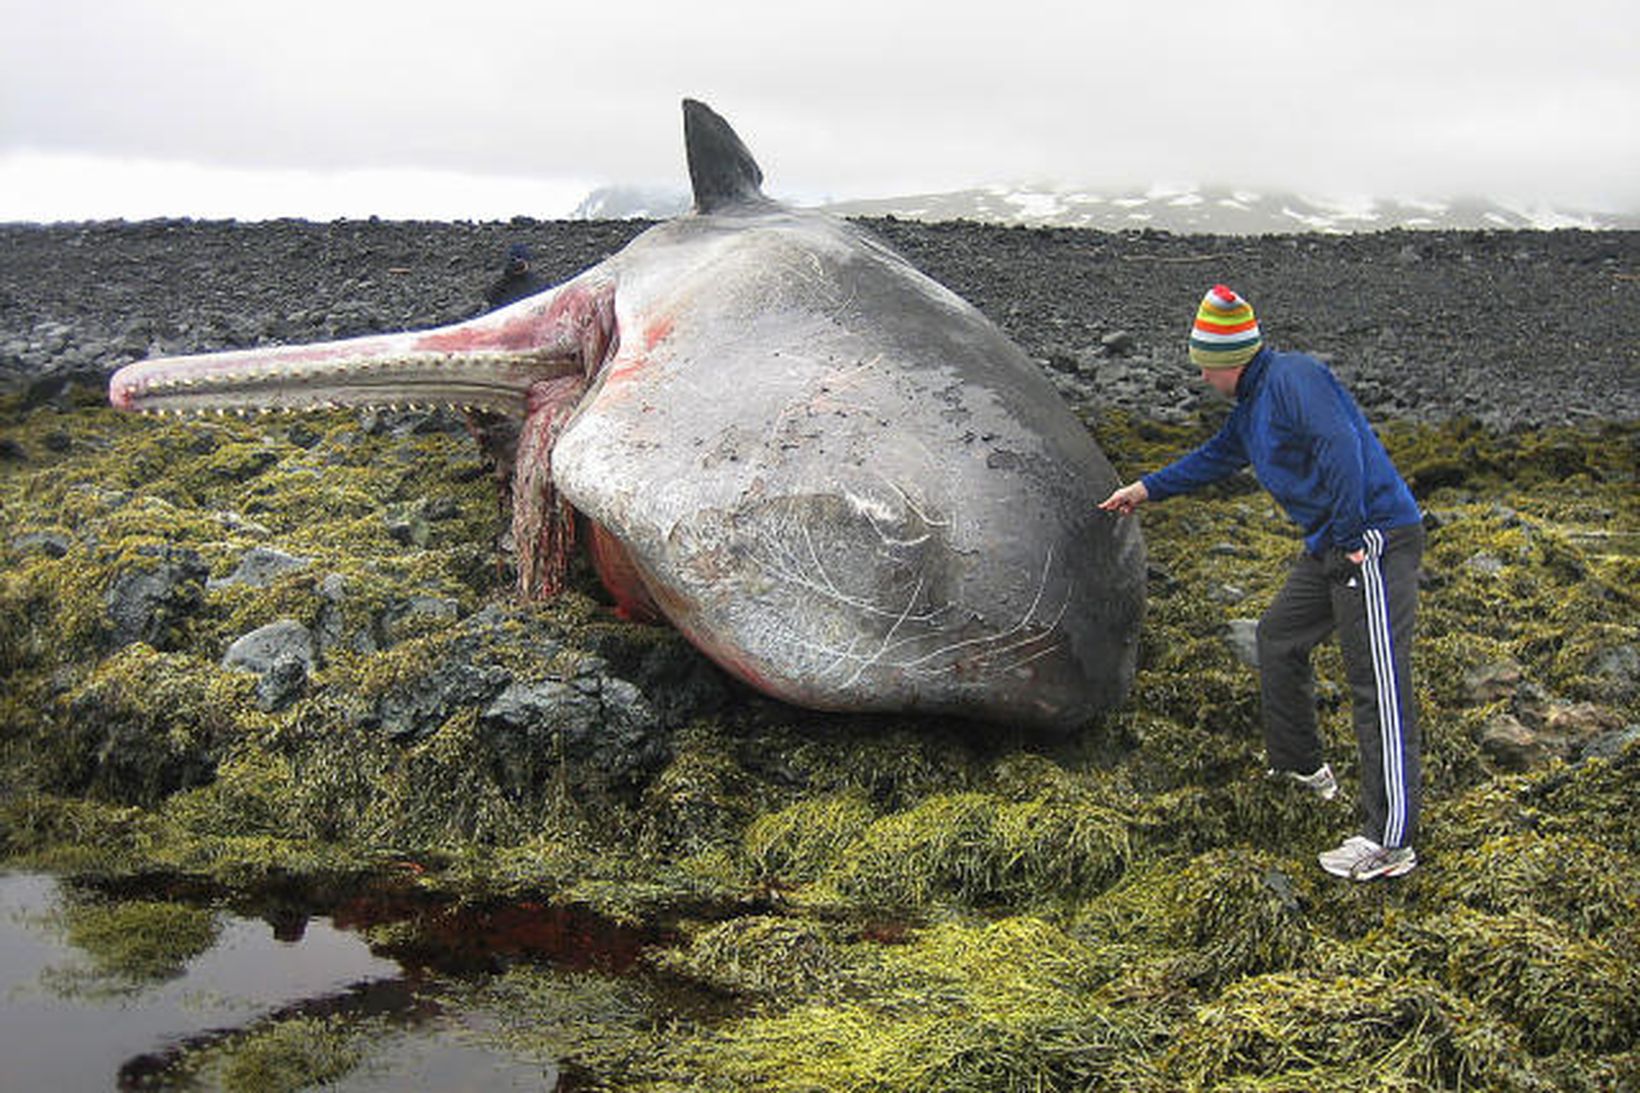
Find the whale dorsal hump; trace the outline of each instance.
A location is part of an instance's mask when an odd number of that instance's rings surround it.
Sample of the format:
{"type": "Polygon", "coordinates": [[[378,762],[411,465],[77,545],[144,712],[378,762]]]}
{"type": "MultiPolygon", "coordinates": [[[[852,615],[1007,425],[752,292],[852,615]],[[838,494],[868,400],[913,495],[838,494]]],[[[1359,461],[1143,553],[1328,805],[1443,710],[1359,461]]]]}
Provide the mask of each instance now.
{"type": "Polygon", "coordinates": [[[748,149],[727,122],[704,103],[686,98],[683,102],[687,156],[696,212],[709,213],[734,205],[767,200],[761,191],[762,173],[748,149]]]}

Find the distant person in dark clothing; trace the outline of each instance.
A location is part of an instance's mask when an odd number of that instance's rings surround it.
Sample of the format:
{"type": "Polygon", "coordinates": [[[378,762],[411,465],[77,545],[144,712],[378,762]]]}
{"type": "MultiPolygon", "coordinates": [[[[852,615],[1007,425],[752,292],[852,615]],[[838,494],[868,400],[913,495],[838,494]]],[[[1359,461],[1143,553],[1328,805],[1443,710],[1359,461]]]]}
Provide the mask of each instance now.
{"type": "MultiPolygon", "coordinates": [[[[468,429],[483,451],[491,455],[502,495],[510,495],[512,486],[512,469],[520,431],[519,419],[503,414],[481,410],[467,413],[468,429]]],[[[525,244],[516,242],[509,245],[502,268],[502,274],[485,289],[486,312],[501,308],[546,289],[549,284],[531,268],[531,253],[525,244]]]]}
{"type": "Polygon", "coordinates": [[[490,284],[485,292],[488,308],[492,310],[502,307],[539,292],[549,286],[531,267],[531,254],[523,243],[513,243],[508,250],[501,277],[490,284]]]}

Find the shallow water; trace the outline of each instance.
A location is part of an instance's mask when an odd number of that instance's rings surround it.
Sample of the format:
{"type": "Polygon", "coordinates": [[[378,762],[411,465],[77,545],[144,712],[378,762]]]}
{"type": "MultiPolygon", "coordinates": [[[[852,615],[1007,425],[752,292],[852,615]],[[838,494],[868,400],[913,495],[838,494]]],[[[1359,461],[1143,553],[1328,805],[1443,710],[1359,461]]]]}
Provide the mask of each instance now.
{"type": "Polygon", "coordinates": [[[0,874],[0,1088],[69,1091],[144,1087],[190,1088],[199,1084],[174,1073],[176,1062],[190,1053],[230,1044],[246,1030],[268,1027],[295,1014],[381,1018],[362,1063],[325,1087],[345,1091],[554,1089],[559,1078],[552,1063],[514,1057],[483,1037],[494,1015],[463,1008],[440,976],[374,954],[361,936],[326,917],[259,919],[216,910],[216,941],[167,976],[132,978],[102,968],[94,954],[69,942],[64,913],[75,896],[55,878],[31,873],[0,874]]]}

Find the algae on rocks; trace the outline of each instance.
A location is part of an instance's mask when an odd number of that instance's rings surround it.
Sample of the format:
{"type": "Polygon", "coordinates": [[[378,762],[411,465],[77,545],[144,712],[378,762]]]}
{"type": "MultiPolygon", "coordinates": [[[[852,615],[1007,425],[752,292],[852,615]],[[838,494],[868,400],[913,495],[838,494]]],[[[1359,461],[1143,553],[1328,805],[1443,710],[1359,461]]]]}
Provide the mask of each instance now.
{"type": "MultiPolygon", "coordinates": [[[[623,976],[522,966],[474,987],[514,1015],[496,1035],[559,1060],[594,1086],[629,1089],[1621,1088],[1640,1081],[1633,1002],[1640,959],[1640,689],[1632,651],[1640,645],[1640,429],[1628,424],[1499,434],[1468,424],[1386,427],[1385,438],[1432,519],[1414,671],[1425,728],[1427,819],[1417,872],[1388,884],[1347,886],[1319,873],[1313,854],[1354,827],[1348,799],[1324,803],[1263,778],[1256,675],[1236,657],[1230,632],[1269,603],[1296,542],[1262,493],[1235,481],[1186,505],[1147,509],[1151,608],[1132,702],[1068,741],[935,719],[810,713],[748,694],[667,630],[620,621],[584,566],[551,604],[515,603],[492,480],[456,421],[434,415],[392,424],[355,415],[184,422],[119,419],[86,399],[78,406],[0,401],[8,443],[0,474],[0,853],[5,861],[100,878],[192,877],[241,891],[274,882],[412,868],[415,886],[458,899],[577,904],[619,920],[666,925],[668,940],[623,976]],[[237,640],[269,628],[306,635],[300,679],[266,690],[276,664],[224,656],[237,640]],[[1524,764],[1487,750],[1487,726],[1505,715],[1546,743],[1524,764]]],[[[317,1049],[291,1080],[319,1081],[353,1065],[361,1027],[330,1024],[251,1037],[231,1068],[253,1076],[308,1032],[317,1049]]],[[[1150,468],[1205,435],[1203,422],[1164,426],[1111,413],[1096,430],[1127,475],[1150,468]]],[[[1326,647],[1318,653],[1321,730],[1347,799],[1359,780],[1340,662],[1326,647]]],[[[141,928],[114,923],[142,955],[141,928]]]]}

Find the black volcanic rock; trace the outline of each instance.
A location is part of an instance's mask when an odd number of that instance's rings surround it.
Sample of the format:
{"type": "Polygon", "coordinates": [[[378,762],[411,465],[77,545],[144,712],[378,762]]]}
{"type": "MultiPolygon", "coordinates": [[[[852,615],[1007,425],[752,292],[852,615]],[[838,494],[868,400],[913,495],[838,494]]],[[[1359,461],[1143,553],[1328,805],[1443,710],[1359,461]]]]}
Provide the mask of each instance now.
{"type": "MultiPolygon", "coordinates": [[[[1355,391],[1371,417],[1433,420],[1462,416],[1499,428],[1640,418],[1640,292],[1640,233],[1571,231],[1386,232],[1360,235],[1219,236],[886,220],[861,221],[919,266],[981,308],[1039,361],[1071,404],[1090,414],[1114,407],[1169,421],[1207,404],[1182,351],[1185,331],[1202,292],[1219,280],[1251,299],[1270,342],[1323,355],[1355,391]],[[1095,369],[1064,368],[1072,360],[1098,361],[1095,369]]],[[[547,222],[519,219],[505,223],[160,221],[0,227],[0,388],[55,392],[67,378],[94,383],[118,366],[147,355],[337,337],[446,323],[478,312],[498,257],[512,241],[528,244],[540,273],[554,284],[597,262],[649,225],[642,221],[547,222]]]]}

